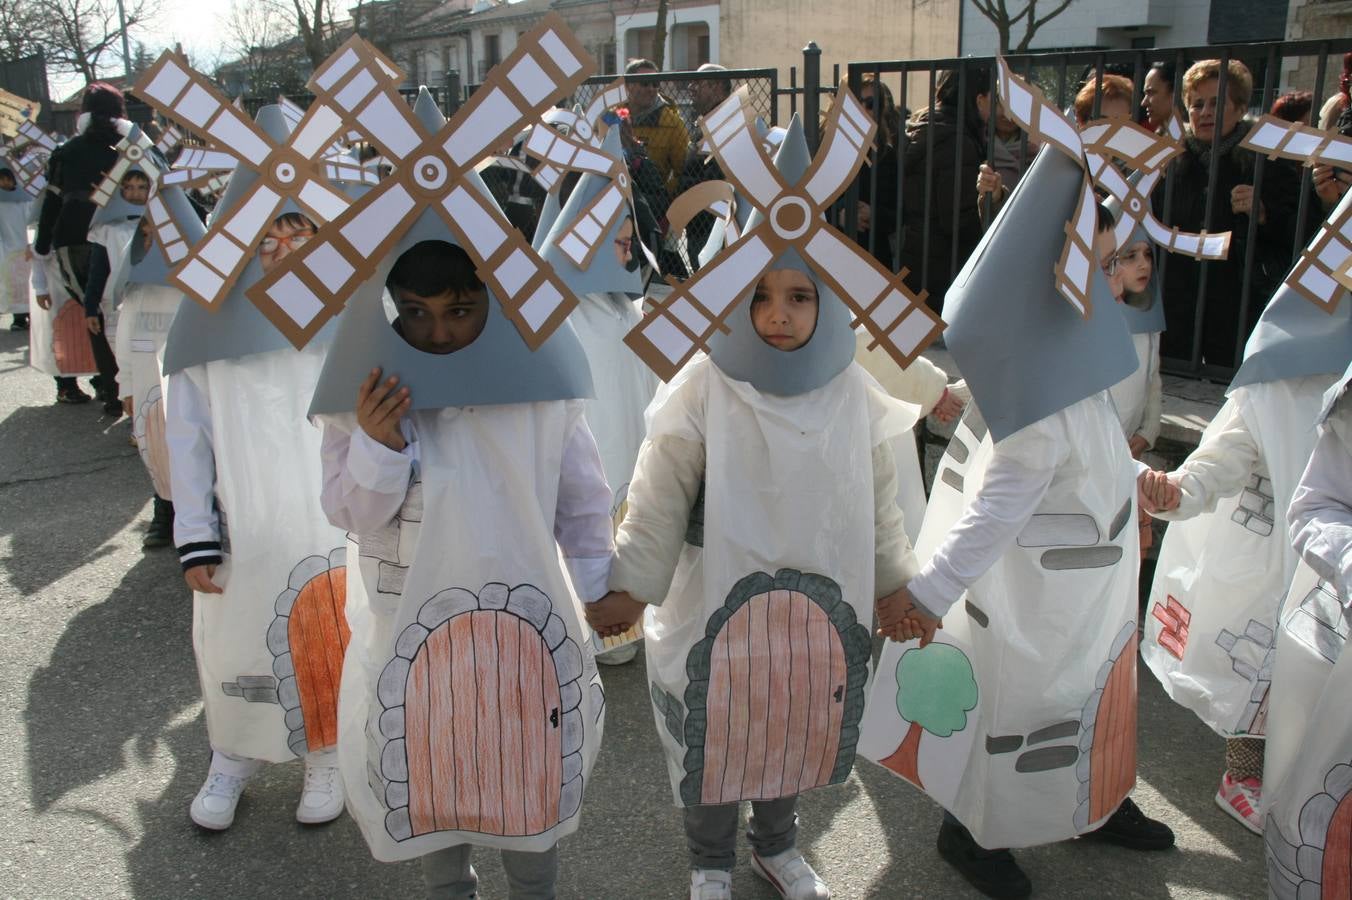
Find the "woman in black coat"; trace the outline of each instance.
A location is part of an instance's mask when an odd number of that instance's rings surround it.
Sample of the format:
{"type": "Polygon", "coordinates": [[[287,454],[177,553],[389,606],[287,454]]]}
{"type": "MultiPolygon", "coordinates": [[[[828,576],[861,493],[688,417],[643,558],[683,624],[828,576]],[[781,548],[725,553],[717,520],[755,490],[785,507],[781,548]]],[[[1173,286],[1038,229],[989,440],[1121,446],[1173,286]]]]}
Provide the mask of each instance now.
{"type": "Polygon", "coordinates": [[[910,270],[906,282],[913,290],[928,289],[928,306],[942,313],[944,296],[955,275],[980,240],[981,230],[976,183],[980,164],[985,160],[985,128],[976,97],[990,94],[989,70],[972,66],[967,72],[964,97],[957,69],[942,72],[936,82],[935,106],[914,115],[907,124],[903,160],[904,174],[901,233],[901,263],[910,270]],[[929,213],[926,217],[925,193],[931,167],[933,177],[929,213]],[[927,253],[925,246],[925,231],[929,232],[927,253]],[[955,190],[959,202],[955,217],[955,190]],[[956,266],[952,261],[956,245],[956,266]]]}
{"type": "Polygon", "coordinates": [[[1173,194],[1168,216],[1164,215],[1165,188],[1157,188],[1152,200],[1157,215],[1167,224],[1189,232],[1232,232],[1229,254],[1226,260],[1205,262],[1177,254],[1169,256],[1164,270],[1163,299],[1167,325],[1162,337],[1161,356],[1189,361],[1195,339],[1199,284],[1205,269],[1205,308],[1201,323],[1201,353],[1203,362],[1224,367],[1236,366],[1242,345],[1271,296],[1291,266],[1300,179],[1298,170],[1284,161],[1265,161],[1260,196],[1252,189],[1258,154],[1238,146],[1254,124],[1243,117],[1252,95],[1252,75],[1242,63],[1231,60],[1227,76],[1227,95],[1222,115],[1218,115],[1219,60],[1196,62],[1182,78],[1189,120],[1184,140],[1185,150],[1172,165],[1173,194]],[[1253,257],[1247,313],[1242,314],[1241,297],[1245,258],[1253,257]],[[1212,165],[1217,169],[1211,221],[1205,218],[1212,165]],[[1258,226],[1252,247],[1248,241],[1250,220],[1257,214],[1258,226]],[[1221,135],[1214,162],[1211,155],[1218,121],[1221,135]]]}
{"type": "MultiPolygon", "coordinates": [[[[45,193],[33,247],[34,253],[42,258],[55,253],[62,281],[69,294],[83,303],[89,276],[91,251],[87,236],[90,222],[97,208],[92,199],[93,191],[118,159],[116,144],[123,138],[116,123],[126,117],[122,93],[107,83],[93,83],[85,90],[77,135],[54,150],[49,159],[47,170],[48,187],[45,193]]],[[[106,413],[120,415],[122,410],[116,379],[118,368],[100,316],[90,322],[90,339],[99,374],[95,387],[106,413]]],[[[73,397],[79,390],[72,379],[58,379],[58,396],[73,397]]]]}

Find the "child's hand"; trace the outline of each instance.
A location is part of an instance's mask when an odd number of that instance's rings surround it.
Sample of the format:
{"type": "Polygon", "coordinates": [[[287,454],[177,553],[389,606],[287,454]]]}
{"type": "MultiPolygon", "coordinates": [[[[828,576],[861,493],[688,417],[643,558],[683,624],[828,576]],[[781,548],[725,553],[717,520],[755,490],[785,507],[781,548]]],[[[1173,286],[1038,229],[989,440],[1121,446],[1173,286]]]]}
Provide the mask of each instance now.
{"type": "Polygon", "coordinates": [[[585,614],[589,625],[602,637],[619,636],[630,630],[641,618],[647,605],[632,598],[627,592],[613,591],[597,601],[585,605],[585,614]]]}
{"type": "Polygon", "coordinates": [[[920,607],[906,588],[902,587],[894,593],[878,599],[875,604],[879,622],[877,634],[901,642],[918,638],[922,648],[931,642],[937,629],[942,628],[942,621],[931,616],[920,607]]]}
{"type": "Polygon", "coordinates": [[[962,413],[964,406],[964,401],[946,387],[943,394],[931,413],[938,421],[945,424],[951,422],[962,413]]]}
{"type": "Polygon", "coordinates": [[[397,388],[398,378],[393,376],[380,384],[381,369],[375,368],[359,387],[357,402],[357,418],[359,426],[372,439],[397,452],[401,451],[407,446],[399,427],[400,420],[411,404],[408,387],[397,388]]]}
{"type": "Polygon", "coordinates": [[[1149,447],[1148,443],[1143,436],[1136,434],[1131,437],[1128,442],[1131,454],[1134,459],[1140,459],[1142,455],[1149,447]]]}
{"type": "Polygon", "coordinates": [[[214,594],[222,594],[224,590],[211,580],[217,567],[214,563],[192,567],[185,571],[184,576],[186,584],[195,592],[214,594]]]}
{"type": "Polygon", "coordinates": [[[86,325],[89,332],[93,335],[99,335],[102,331],[102,324],[97,316],[92,317],[86,317],[86,325]]]}
{"type": "Polygon", "coordinates": [[[1148,513],[1169,512],[1177,509],[1181,500],[1181,489],[1172,481],[1167,473],[1154,470],[1147,470],[1138,477],[1138,502],[1148,513]]]}
{"type": "Polygon", "coordinates": [[[46,293],[35,294],[35,299],[39,307],[44,310],[50,310],[52,304],[50,295],[46,293]]]}

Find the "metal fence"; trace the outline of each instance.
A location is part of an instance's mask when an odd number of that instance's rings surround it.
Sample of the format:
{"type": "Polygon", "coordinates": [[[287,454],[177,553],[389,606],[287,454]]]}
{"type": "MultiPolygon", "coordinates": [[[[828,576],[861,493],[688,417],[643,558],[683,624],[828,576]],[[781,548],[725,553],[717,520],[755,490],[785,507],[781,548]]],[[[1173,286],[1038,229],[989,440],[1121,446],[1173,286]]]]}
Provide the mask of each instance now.
{"type": "MultiPolygon", "coordinates": [[[[1175,73],[1174,107],[1186,123],[1183,76],[1192,61],[1220,59],[1218,120],[1206,159],[1186,168],[1176,158],[1153,197],[1156,214],[1167,226],[1215,232],[1226,222],[1235,229],[1228,261],[1200,262],[1163,253],[1157,255],[1158,275],[1174,335],[1166,335],[1163,365],[1166,371],[1228,381],[1255,319],[1324,216],[1307,171],[1297,172],[1293,164],[1250,153],[1255,196],[1268,196],[1276,183],[1290,184],[1293,196],[1276,198],[1290,206],[1284,234],[1260,223],[1258,216],[1231,215],[1228,195],[1217,195],[1223,155],[1237,152],[1222,142],[1230,60],[1243,61],[1254,77],[1249,114],[1266,113],[1280,93],[1283,63],[1313,61],[1316,72],[1310,121],[1317,119],[1329,74],[1341,71],[1341,54],[1352,50],[1352,38],[1328,41],[1278,42],[1181,48],[1022,54],[1007,57],[1014,70],[1040,85],[1050,100],[1065,110],[1085,82],[1095,85],[1092,118],[1099,114],[1103,93],[1102,73],[1121,74],[1132,82],[1132,109],[1139,114],[1145,78],[1156,62],[1172,65],[1175,73]],[[1201,220],[1190,222],[1178,199],[1183,194],[1195,201],[1201,191],[1201,220]],[[1237,297],[1219,296],[1217,286],[1237,285],[1237,297]]],[[[957,140],[952,157],[935,157],[936,128],[924,129],[926,147],[908,140],[906,127],[900,128],[893,147],[884,147],[881,129],[874,158],[896,169],[856,183],[841,208],[849,231],[855,234],[860,202],[868,204],[873,222],[888,206],[895,215],[896,231],[888,235],[873,227],[862,240],[896,271],[908,267],[913,287],[929,289],[940,306],[943,292],[992,218],[989,199],[980,206],[975,202],[977,166],[989,160],[996,138],[996,116],[973,123],[974,107],[963,103],[950,113],[957,135],[971,134],[973,141],[957,140]]],[[[994,58],[859,62],[848,65],[848,79],[856,92],[867,79],[884,86],[902,102],[916,93],[917,81],[931,108],[943,73],[958,80],[958,97],[967,97],[969,86],[993,70],[994,58]]],[[[1030,163],[1027,136],[1022,136],[1015,154],[1020,172],[1030,163]]]]}

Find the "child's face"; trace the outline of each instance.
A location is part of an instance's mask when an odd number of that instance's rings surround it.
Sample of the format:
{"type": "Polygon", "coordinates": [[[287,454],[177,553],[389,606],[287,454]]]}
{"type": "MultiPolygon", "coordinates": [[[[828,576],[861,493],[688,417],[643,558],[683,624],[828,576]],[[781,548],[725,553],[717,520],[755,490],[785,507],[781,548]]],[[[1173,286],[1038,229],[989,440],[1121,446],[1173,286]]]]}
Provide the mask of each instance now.
{"type": "Polygon", "coordinates": [[[634,224],[632,218],[626,218],[617,231],[613,244],[616,257],[622,267],[628,267],[633,257],[633,250],[632,245],[634,234],[634,224]]]}
{"type": "Polygon", "coordinates": [[[1145,291],[1150,281],[1154,262],[1147,241],[1138,241],[1129,245],[1119,252],[1119,268],[1122,273],[1124,292],[1138,294],[1145,291]]]}
{"type": "Polygon", "coordinates": [[[123,199],[127,202],[134,205],[143,205],[148,201],[149,181],[142,175],[135,173],[125,176],[120,185],[120,192],[123,199]]]}
{"type": "Polygon", "coordinates": [[[449,354],[466,347],[478,337],[485,325],[488,312],[487,290],[482,288],[458,294],[449,291],[433,297],[422,297],[400,288],[393,288],[392,292],[402,333],[406,341],[417,350],[440,355],[449,354]]]}
{"type": "Polygon", "coordinates": [[[1120,263],[1116,248],[1114,235],[1111,229],[1098,231],[1095,238],[1095,252],[1102,268],[1108,280],[1110,289],[1114,298],[1120,302],[1123,297],[1123,280],[1124,270],[1120,263]]]}
{"type": "Polygon", "coordinates": [[[814,332],[817,319],[819,298],[816,286],[807,273],[794,269],[779,269],[766,272],[756,287],[751,304],[751,319],[756,332],[765,342],[782,351],[796,350],[806,344],[814,332]]]}
{"type": "Polygon", "coordinates": [[[16,180],[13,174],[7,170],[0,173],[0,190],[11,191],[15,189],[16,185],[16,180]]]}
{"type": "Polygon", "coordinates": [[[258,256],[262,270],[265,274],[292,252],[298,250],[314,237],[316,230],[313,224],[305,220],[305,224],[297,225],[279,218],[269,228],[259,245],[258,256]]]}

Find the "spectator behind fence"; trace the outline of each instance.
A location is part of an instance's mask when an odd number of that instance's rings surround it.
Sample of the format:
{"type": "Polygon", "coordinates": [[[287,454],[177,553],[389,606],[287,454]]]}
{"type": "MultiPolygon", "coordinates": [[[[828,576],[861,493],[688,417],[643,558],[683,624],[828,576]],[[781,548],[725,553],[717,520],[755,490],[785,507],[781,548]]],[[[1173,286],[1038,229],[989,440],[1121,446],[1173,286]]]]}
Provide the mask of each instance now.
{"type": "Polygon", "coordinates": [[[1337,127],[1339,119],[1342,113],[1349,108],[1349,92],[1352,88],[1352,51],[1343,55],[1343,67],[1339,82],[1339,89],[1325,102],[1320,111],[1318,126],[1321,130],[1331,130],[1337,127]]]}
{"type": "Polygon", "coordinates": [[[1235,365],[1237,353],[1271,295],[1290,268],[1299,184],[1298,170],[1284,160],[1269,161],[1264,165],[1261,197],[1255,194],[1253,186],[1257,154],[1238,146],[1254,124],[1244,116],[1252,98],[1252,76],[1248,68],[1236,59],[1229,62],[1225,104],[1218,107],[1219,60],[1202,60],[1189,67],[1182,80],[1189,120],[1184,135],[1185,151],[1174,161],[1172,205],[1166,215],[1164,208],[1165,190],[1156,190],[1152,198],[1155,211],[1166,224],[1184,231],[1233,232],[1229,253],[1226,260],[1205,262],[1179,255],[1170,256],[1164,272],[1163,297],[1167,323],[1161,346],[1162,357],[1191,360],[1199,303],[1203,304],[1200,345],[1203,362],[1228,367],[1235,365]],[[1253,256],[1247,317],[1241,324],[1241,293],[1246,257],[1253,256]],[[1210,220],[1205,214],[1213,165],[1216,185],[1210,220]],[[1248,245],[1250,215],[1259,217],[1255,243],[1248,245]],[[1204,293],[1199,298],[1199,284],[1204,265],[1207,269],[1204,293]],[[1219,128],[1220,139],[1213,159],[1213,139],[1219,128]]]}
{"type": "MultiPolygon", "coordinates": [[[[690,140],[683,118],[674,104],[660,94],[656,82],[626,83],[628,102],[629,120],[635,134],[646,146],[646,152],[662,179],[661,189],[673,195],[678,186],[677,177],[687,158],[690,140]]],[[[625,75],[641,75],[654,74],[660,71],[652,61],[645,59],[631,59],[625,69],[625,75]]]]}
{"type": "Polygon", "coordinates": [[[943,299],[954,276],[979,241],[981,233],[975,182],[981,162],[985,159],[984,122],[977,105],[977,97],[990,94],[990,76],[987,68],[971,66],[967,71],[965,97],[960,91],[959,70],[944,70],[936,82],[934,105],[915,114],[906,124],[907,143],[903,152],[904,184],[901,231],[901,264],[911,270],[905,280],[913,290],[928,289],[928,306],[942,313],[943,299]],[[926,215],[926,184],[931,170],[933,175],[929,211],[926,215]],[[960,192],[955,216],[955,191],[960,192]],[[963,120],[959,131],[959,109],[963,120]],[[929,153],[932,134],[933,156],[929,153]],[[956,246],[956,266],[952,257],[956,246]]]}
{"type": "MultiPolygon", "coordinates": [[[[723,179],[724,175],[717,161],[704,145],[704,137],[697,123],[693,128],[688,153],[678,179],[678,195],[702,182],[723,179]]],[[[705,116],[727,99],[733,89],[731,79],[713,77],[691,81],[689,87],[694,106],[694,112],[697,117],[705,116]]],[[[715,220],[710,213],[700,213],[692,218],[686,227],[687,255],[692,265],[697,265],[698,256],[708,239],[715,220]]],[[[726,72],[726,67],[713,63],[705,63],[698,68],[698,72],[726,72]]]]}
{"type": "Polygon", "coordinates": [[[1078,124],[1082,129],[1090,120],[1102,118],[1130,118],[1132,113],[1133,86],[1131,81],[1122,75],[1112,74],[1104,74],[1102,78],[1098,115],[1094,114],[1095,97],[1100,91],[1100,80],[1092,73],[1090,77],[1077,93],[1073,105],[1074,113],[1078,124]]]}
{"type": "MultiPolygon", "coordinates": [[[[1009,194],[1018,183],[1040,149],[1040,143],[1029,136],[1027,146],[1023,146],[1025,135],[1008,113],[998,98],[988,94],[977,96],[978,113],[988,122],[989,104],[994,100],[996,119],[994,130],[995,141],[990,145],[987,160],[978,168],[977,191],[979,200],[983,202],[987,193],[992,195],[991,213],[997,212],[1009,194]]],[[[979,208],[983,222],[988,214],[984,201],[979,208]]]]}
{"type": "Polygon", "coordinates": [[[893,269],[897,215],[897,141],[901,126],[901,119],[890,90],[885,84],[875,79],[872,73],[865,73],[862,78],[857,97],[878,123],[878,132],[868,158],[856,178],[858,192],[856,240],[866,250],[873,239],[872,255],[889,270],[893,269]],[[875,174],[877,181],[876,206],[872,201],[875,174]]]}
{"type": "Polygon", "coordinates": [[[1270,110],[1271,115],[1289,122],[1307,122],[1313,105],[1313,94],[1309,91],[1292,91],[1278,97],[1274,102],[1270,110]]]}
{"type": "Polygon", "coordinates": [[[1157,61],[1152,64],[1146,75],[1140,104],[1143,125],[1158,133],[1164,133],[1170,118],[1175,114],[1174,98],[1175,94],[1175,66],[1171,63],[1157,61]]]}

